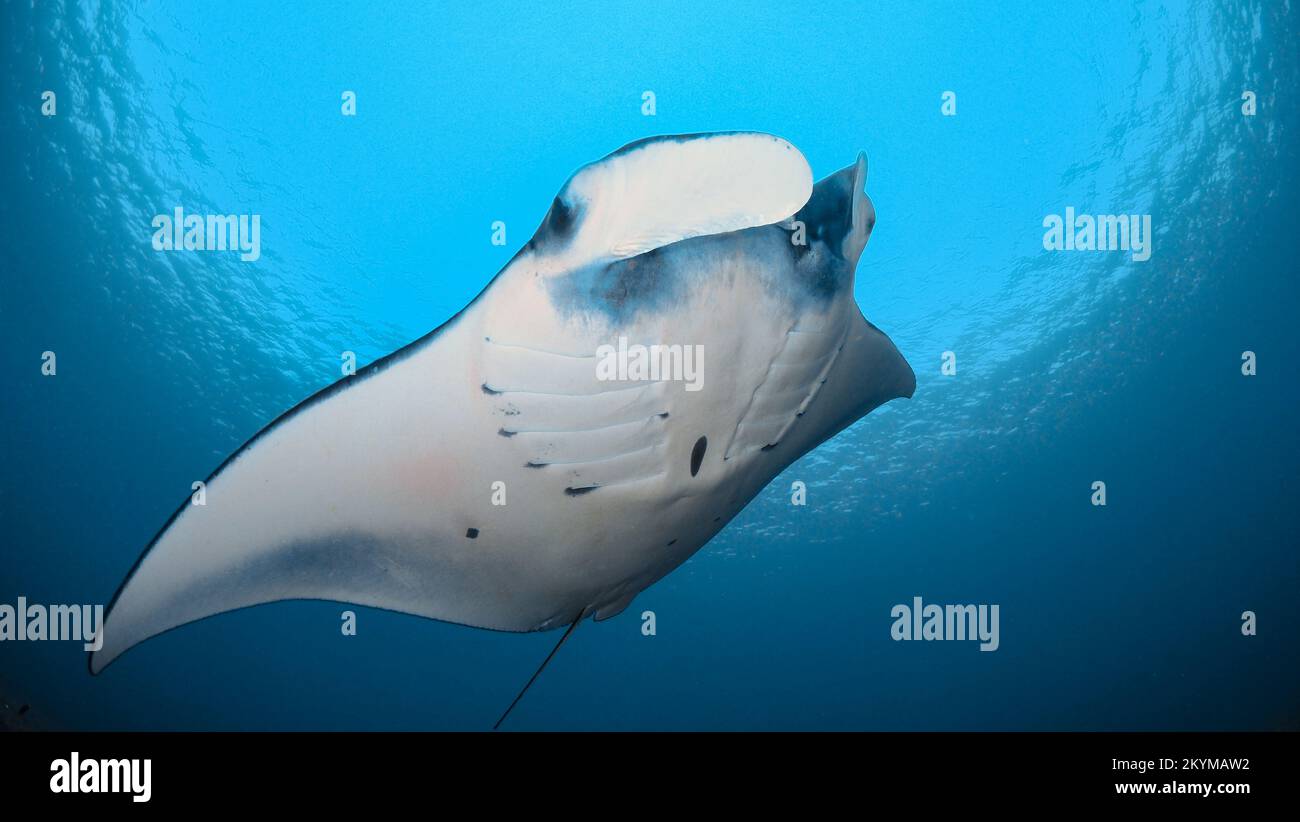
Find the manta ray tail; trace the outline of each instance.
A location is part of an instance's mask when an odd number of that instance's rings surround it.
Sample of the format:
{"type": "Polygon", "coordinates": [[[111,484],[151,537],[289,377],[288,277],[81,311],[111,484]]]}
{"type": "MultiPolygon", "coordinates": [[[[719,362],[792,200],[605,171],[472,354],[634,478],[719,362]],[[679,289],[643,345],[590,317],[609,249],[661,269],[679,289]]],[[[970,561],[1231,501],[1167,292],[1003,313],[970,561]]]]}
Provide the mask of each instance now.
{"type": "Polygon", "coordinates": [[[492,729],[497,731],[508,716],[566,641],[585,615],[585,610],[569,626],[554,647],[494,725],[492,729]]]}

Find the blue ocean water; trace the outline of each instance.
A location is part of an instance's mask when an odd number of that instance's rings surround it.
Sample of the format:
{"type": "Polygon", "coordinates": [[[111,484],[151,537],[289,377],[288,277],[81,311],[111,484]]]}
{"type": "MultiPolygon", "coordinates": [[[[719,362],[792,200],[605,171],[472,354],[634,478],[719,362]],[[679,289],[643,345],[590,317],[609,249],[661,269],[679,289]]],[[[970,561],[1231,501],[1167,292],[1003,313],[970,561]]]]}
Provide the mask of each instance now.
{"type": "MultiPolygon", "coordinates": [[[[460,310],[527,239],[572,170],[645,135],[741,129],[774,132],[795,143],[821,178],[867,152],[877,224],[858,271],[857,298],[867,317],[890,335],[917,372],[916,397],[880,409],[790,467],[708,546],[610,622],[581,626],[510,718],[514,729],[1258,729],[1300,728],[1297,471],[1297,132],[1297,18],[1289,3],[1132,1],[1092,4],[652,4],[630,9],[592,3],[501,8],[415,3],[392,6],[21,2],[5,4],[0,134],[0,602],[104,603],[189,488],[273,417],[336,378],[342,349],[368,362],[420,336],[460,310]],[[179,205],[195,213],[260,213],[262,258],[153,252],[151,219],[179,205]],[[1122,253],[1046,253],[1042,219],[1069,206],[1088,213],[1152,214],[1155,250],[1143,264],[1122,253]],[[891,640],[891,607],[917,596],[933,603],[999,603],[1001,646],[891,640]],[[340,116],[341,91],[357,92],[357,116],[340,116]],[[808,484],[808,506],[789,505],[794,480],[808,484]],[[657,636],[641,636],[641,611],[656,612],[657,636]],[[44,350],[57,351],[58,376],[41,375],[44,350]],[[41,115],[42,91],[57,92],[56,116],[41,115]],[[1095,480],[1107,482],[1107,506],[1090,504],[1095,480]],[[1245,350],[1257,352],[1258,375],[1240,373],[1245,350]],[[495,220],[507,224],[506,246],[489,242],[495,220]],[[1242,636],[1245,610],[1257,614],[1258,635],[1242,636]],[[944,351],[957,354],[957,375],[940,373],[944,351]],[[941,114],[943,92],[956,92],[957,115],[941,114]],[[1242,114],[1242,92],[1256,93],[1257,114],[1242,114]],[[641,113],[645,90],[655,92],[655,115],[641,113]]],[[[341,636],[338,604],[293,601],[222,615],[151,640],[93,679],[78,643],[0,642],[0,698],[32,706],[19,723],[40,728],[242,729],[483,729],[494,721],[558,636],[500,634],[360,608],[358,636],[341,636]]]]}

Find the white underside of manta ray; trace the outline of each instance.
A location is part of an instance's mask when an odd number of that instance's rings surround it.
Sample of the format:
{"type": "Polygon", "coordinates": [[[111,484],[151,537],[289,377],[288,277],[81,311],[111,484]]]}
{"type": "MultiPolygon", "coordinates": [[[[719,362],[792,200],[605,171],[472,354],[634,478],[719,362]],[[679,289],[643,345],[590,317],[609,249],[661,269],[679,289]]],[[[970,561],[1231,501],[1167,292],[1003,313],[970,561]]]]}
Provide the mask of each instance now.
{"type": "Polygon", "coordinates": [[[787,465],[884,402],[914,393],[914,373],[888,338],[864,319],[854,299],[854,270],[876,219],[865,189],[866,157],[813,186],[809,165],[792,144],[764,133],[724,133],[646,138],[579,170],[563,188],[535,236],[469,305],[442,327],[306,400],[254,436],[207,480],[205,506],[182,505],[146,550],[112,601],[90,669],[96,674],[130,647],[172,628],[234,609],[289,599],[338,600],[482,628],[522,632],[574,625],[584,617],[609,618],[702,547],[787,465]],[[623,338],[633,344],[702,346],[704,371],[700,391],[681,380],[608,381],[597,378],[597,350],[623,338]],[[493,483],[505,483],[507,505],[493,505],[493,483]]]}

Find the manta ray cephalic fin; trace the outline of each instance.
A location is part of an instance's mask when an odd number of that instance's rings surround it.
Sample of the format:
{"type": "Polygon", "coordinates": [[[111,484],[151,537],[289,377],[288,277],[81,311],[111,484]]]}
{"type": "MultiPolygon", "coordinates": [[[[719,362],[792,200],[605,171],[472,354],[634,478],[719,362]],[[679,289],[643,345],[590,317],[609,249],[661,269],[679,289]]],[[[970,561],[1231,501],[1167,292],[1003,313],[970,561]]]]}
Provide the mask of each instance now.
{"type": "Polygon", "coordinates": [[[558,271],[592,263],[625,259],[686,239],[772,224],[788,218],[806,204],[813,190],[812,171],[800,151],[779,136],[754,132],[728,132],[653,137],[633,142],[576,172],[560,192],[529,246],[552,261],[558,271]]]}

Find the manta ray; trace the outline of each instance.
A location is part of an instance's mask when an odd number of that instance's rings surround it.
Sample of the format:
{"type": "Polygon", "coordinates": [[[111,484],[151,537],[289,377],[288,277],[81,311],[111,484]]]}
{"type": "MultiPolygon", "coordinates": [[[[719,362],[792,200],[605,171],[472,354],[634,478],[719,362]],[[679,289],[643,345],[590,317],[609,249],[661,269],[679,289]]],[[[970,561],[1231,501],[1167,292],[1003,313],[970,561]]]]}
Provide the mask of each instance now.
{"type": "Polygon", "coordinates": [[[218,613],[289,599],[337,600],[495,631],[528,632],[567,627],[564,639],[583,618],[608,619],[701,548],[793,461],[890,399],[913,396],[915,374],[889,338],[863,317],[854,295],[855,268],[875,224],[865,157],[815,184],[806,158],[786,140],[758,132],[656,136],[631,143],[572,174],[531,239],[466,307],[437,329],[317,393],[273,421],[235,452],[207,479],[205,505],[183,504],[146,548],[113,598],[89,666],[93,674],[145,639],[218,613]],[[598,352],[623,340],[660,349],[693,345],[709,365],[694,385],[662,369],[655,379],[601,379],[598,352]]]}

